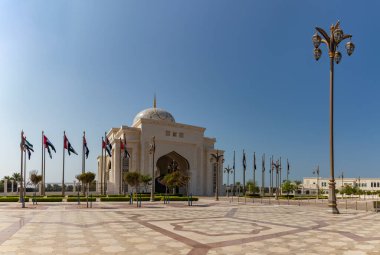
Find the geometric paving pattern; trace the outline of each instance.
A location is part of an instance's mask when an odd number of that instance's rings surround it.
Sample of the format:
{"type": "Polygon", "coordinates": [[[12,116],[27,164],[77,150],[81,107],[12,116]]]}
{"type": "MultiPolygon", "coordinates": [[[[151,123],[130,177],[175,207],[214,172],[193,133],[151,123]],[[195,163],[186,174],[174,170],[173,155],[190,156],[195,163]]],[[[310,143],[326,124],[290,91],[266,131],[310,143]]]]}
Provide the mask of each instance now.
{"type": "Polygon", "coordinates": [[[186,206],[186,202],[172,202],[168,205],[163,205],[162,202],[145,203],[142,208],[137,208],[121,203],[94,203],[94,207],[89,209],[71,204],[46,204],[34,206],[28,204],[26,209],[21,209],[17,203],[3,204],[0,208],[0,254],[159,254],[311,254],[342,254],[347,255],[380,254],[380,214],[362,211],[348,210],[339,215],[332,215],[327,207],[287,205],[240,204],[221,201],[202,200],[192,207],[186,206]]]}

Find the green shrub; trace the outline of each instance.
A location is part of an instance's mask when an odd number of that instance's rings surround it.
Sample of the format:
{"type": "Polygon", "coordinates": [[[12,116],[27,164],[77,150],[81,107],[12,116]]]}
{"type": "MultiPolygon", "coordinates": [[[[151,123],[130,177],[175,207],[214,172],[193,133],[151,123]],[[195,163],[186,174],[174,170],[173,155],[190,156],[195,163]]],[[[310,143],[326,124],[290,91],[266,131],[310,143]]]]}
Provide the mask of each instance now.
{"type": "Polygon", "coordinates": [[[35,201],[40,202],[62,202],[62,197],[46,197],[48,198],[42,197],[37,197],[35,200],[35,201]]]}
{"type": "MultiPolygon", "coordinates": [[[[76,197],[77,199],[78,195],[68,195],[69,199],[71,197],[76,197]]],[[[79,195],[79,197],[86,197],[83,195],[79,195]]],[[[95,197],[95,196],[94,195],[94,197],[95,197]]]]}
{"type": "Polygon", "coordinates": [[[53,195],[47,195],[46,197],[50,198],[51,197],[57,197],[62,198],[62,196],[60,193],[59,195],[57,194],[53,195]]]}
{"type": "MultiPolygon", "coordinates": [[[[150,197],[141,197],[141,201],[150,201],[150,197]]],[[[160,196],[155,196],[154,201],[161,201],[162,197],[160,196]]],[[[132,199],[135,201],[137,201],[137,198],[135,197],[132,199]]]]}
{"type": "MultiPolygon", "coordinates": [[[[189,200],[188,197],[169,197],[169,201],[187,201],[189,200]]],[[[193,197],[192,196],[191,201],[197,201],[200,199],[197,197],[193,197]]],[[[163,198],[162,196],[161,201],[164,201],[164,197],[163,198]]]]}
{"type": "Polygon", "coordinates": [[[126,197],[126,195],[125,195],[121,194],[123,195],[115,194],[109,194],[108,197],[126,197]]]}
{"type": "Polygon", "coordinates": [[[0,197],[0,202],[17,202],[19,201],[19,197],[0,197]]]}
{"type": "MultiPolygon", "coordinates": [[[[78,198],[76,197],[68,197],[67,200],[67,202],[77,202],[78,200],[78,198]]],[[[89,197],[88,199],[89,203],[90,201],[94,202],[96,201],[96,197],[89,197]]],[[[87,201],[86,197],[80,197],[80,201],[82,202],[86,202],[87,201]]]]}
{"type": "Polygon", "coordinates": [[[107,195],[94,194],[93,197],[98,197],[102,198],[103,197],[107,197],[107,195]]]}
{"type": "Polygon", "coordinates": [[[101,197],[100,200],[102,202],[123,202],[128,201],[131,199],[128,197],[101,197]]]}

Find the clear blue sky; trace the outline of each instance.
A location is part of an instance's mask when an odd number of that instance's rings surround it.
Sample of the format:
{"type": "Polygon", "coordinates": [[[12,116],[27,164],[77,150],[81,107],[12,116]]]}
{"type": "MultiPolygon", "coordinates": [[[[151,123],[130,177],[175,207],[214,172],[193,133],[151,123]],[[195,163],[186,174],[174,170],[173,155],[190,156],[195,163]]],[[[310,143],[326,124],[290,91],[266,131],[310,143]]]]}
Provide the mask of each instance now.
{"type": "MultiPolygon", "coordinates": [[[[326,48],[322,47],[323,55],[319,62],[314,62],[311,38],[317,25],[327,29],[339,19],[345,32],[353,34],[356,50],[350,58],[344,51],[342,62],[336,67],[335,106],[335,136],[336,176],[343,170],[348,177],[379,177],[380,133],[380,95],[378,58],[380,22],[378,22],[380,6],[379,1],[307,1],[303,0],[233,1],[0,1],[0,137],[0,177],[19,170],[19,132],[24,129],[29,140],[37,148],[28,164],[28,169],[41,169],[41,131],[45,129],[46,134],[58,150],[51,160],[47,158],[46,181],[60,181],[62,168],[62,134],[65,129],[74,148],[80,152],[82,131],[86,129],[90,151],[86,169],[96,171],[96,158],[100,153],[100,137],[113,126],[130,125],[137,112],[152,105],[153,93],[157,92],[158,106],[170,111],[178,122],[207,127],[206,135],[217,138],[217,147],[226,151],[226,164],[232,165],[233,150],[237,151],[237,170],[241,171],[242,149],[248,152],[248,176],[252,175],[252,155],[255,150],[260,159],[262,153],[289,158],[291,165],[291,179],[298,179],[310,174],[319,163],[322,175],[327,176],[329,172],[329,63],[326,48]]],[[[66,157],[66,181],[72,181],[81,168],[81,156],[66,157]]]]}

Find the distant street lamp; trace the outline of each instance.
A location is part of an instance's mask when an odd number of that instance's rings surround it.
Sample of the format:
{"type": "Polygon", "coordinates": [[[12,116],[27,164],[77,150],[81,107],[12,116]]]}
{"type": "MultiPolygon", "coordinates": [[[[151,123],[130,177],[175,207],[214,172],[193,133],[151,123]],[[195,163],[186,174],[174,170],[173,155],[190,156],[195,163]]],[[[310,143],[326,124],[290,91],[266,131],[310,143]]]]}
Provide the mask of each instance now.
{"type": "Polygon", "coordinates": [[[221,155],[219,155],[219,151],[217,149],[216,154],[211,154],[210,162],[216,161],[216,179],[215,196],[215,200],[218,201],[219,201],[219,187],[218,189],[219,183],[219,160],[223,157],[222,153],[221,155]]]}
{"type": "Polygon", "coordinates": [[[320,175],[319,165],[318,165],[316,170],[313,171],[313,175],[317,175],[317,186],[316,184],[317,188],[317,194],[316,198],[318,201],[319,197],[319,173],[320,175]]]}
{"type": "Polygon", "coordinates": [[[348,38],[350,38],[350,41],[346,43],[345,47],[349,56],[354,52],[355,46],[351,41],[352,35],[344,34],[342,29],[340,27],[340,21],[330,27],[330,37],[322,28],[316,27],[317,32],[312,36],[312,40],[314,47],[314,58],[318,61],[321,56],[322,52],[319,47],[321,42],[326,44],[328,48],[328,52],[330,60],[330,170],[329,193],[329,205],[332,209],[332,214],[339,214],[339,211],[337,207],[335,189],[334,166],[334,151],[333,128],[333,120],[334,106],[333,102],[334,96],[334,63],[339,64],[343,55],[337,50],[339,43],[348,38]],[[320,35],[322,35],[324,39],[322,39],[320,35]]]}
{"type": "Polygon", "coordinates": [[[230,173],[233,173],[233,168],[231,168],[230,169],[229,164],[227,168],[225,168],[224,172],[227,173],[227,197],[229,197],[229,187],[230,189],[229,181],[229,177],[230,173]]]}
{"type": "Polygon", "coordinates": [[[343,177],[344,179],[344,174],[342,170],[342,172],[340,176],[339,174],[338,178],[341,178],[341,195],[343,199],[343,192],[344,186],[344,182],[343,177]]]}
{"type": "Polygon", "coordinates": [[[344,176],[344,172],[342,171],[341,175],[338,176],[338,178],[341,178],[341,186],[343,189],[344,185],[344,179],[343,181],[344,176]]]}

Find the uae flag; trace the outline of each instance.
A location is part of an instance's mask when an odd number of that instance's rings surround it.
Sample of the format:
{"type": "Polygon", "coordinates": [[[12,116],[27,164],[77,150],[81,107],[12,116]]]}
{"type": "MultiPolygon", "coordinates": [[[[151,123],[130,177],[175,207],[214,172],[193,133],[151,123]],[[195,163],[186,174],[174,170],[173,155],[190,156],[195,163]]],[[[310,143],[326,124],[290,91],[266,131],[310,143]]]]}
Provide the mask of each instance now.
{"type": "Polygon", "coordinates": [[[87,159],[89,154],[89,150],[87,144],[85,136],[83,136],[83,144],[84,152],[86,156],[86,160],[87,159]]]}
{"type": "Polygon", "coordinates": [[[288,159],[287,161],[287,173],[289,174],[290,169],[290,165],[288,159]]]}
{"type": "Polygon", "coordinates": [[[30,161],[31,153],[32,152],[34,152],[33,147],[33,145],[28,141],[27,140],[25,136],[24,139],[24,148],[26,151],[27,153],[28,151],[28,158],[30,161]]]}
{"type": "Polygon", "coordinates": [[[246,156],[244,150],[243,152],[243,167],[245,171],[246,169],[246,156]]]}
{"type": "Polygon", "coordinates": [[[110,157],[112,156],[111,149],[112,151],[112,146],[109,141],[107,137],[105,137],[105,148],[107,152],[110,157]]]}
{"type": "Polygon", "coordinates": [[[77,152],[76,152],[67,138],[65,134],[64,136],[64,149],[67,149],[69,156],[71,155],[71,152],[77,155],[78,155],[77,152]]]}
{"type": "Polygon", "coordinates": [[[121,152],[124,152],[124,158],[130,157],[130,155],[127,150],[126,146],[126,142],[124,139],[124,143],[121,139],[120,142],[120,148],[121,152]]]}
{"type": "Polygon", "coordinates": [[[49,149],[52,149],[56,154],[56,150],[54,146],[44,134],[44,144],[45,148],[47,148],[50,158],[52,158],[51,150],[49,149]]]}

